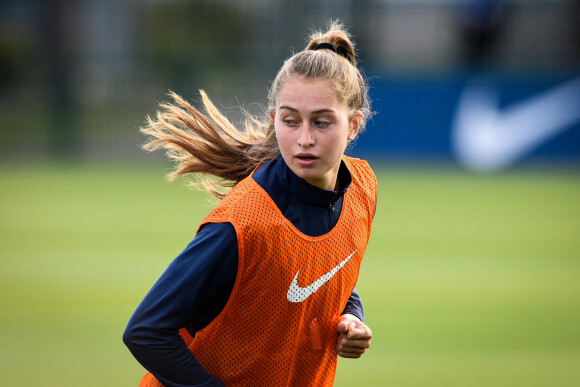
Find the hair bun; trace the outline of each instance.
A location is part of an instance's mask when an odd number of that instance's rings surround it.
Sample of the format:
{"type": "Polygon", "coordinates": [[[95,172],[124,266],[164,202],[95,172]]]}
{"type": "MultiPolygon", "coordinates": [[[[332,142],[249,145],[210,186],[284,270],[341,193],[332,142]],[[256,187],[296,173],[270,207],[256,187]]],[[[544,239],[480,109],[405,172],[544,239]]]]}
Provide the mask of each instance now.
{"type": "Polygon", "coordinates": [[[308,50],[329,49],[347,59],[351,64],[356,65],[354,46],[353,42],[350,40],[350,36],[342,23],[336,20],[330,22],[326,32],[318,31],[313,32],[310,37],[310,41],[306,48],[308,50]]]}
{"type": "Polygon", "coordinates": [[[336,47],[333,43],[324,42],[317,44],[312,50],[328,49],[339,55],[344,57],[345,58],[350,61],[348,54],[342,47],[336,47]]]}

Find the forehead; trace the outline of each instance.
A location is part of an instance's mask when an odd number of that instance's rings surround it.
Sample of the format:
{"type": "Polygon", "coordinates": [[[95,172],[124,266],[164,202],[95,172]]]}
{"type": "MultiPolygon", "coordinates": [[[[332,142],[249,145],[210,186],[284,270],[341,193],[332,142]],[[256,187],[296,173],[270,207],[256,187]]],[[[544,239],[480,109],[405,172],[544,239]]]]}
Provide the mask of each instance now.
{"type": "Polygon", "coordinates": [[[308,79],[300,77],[292,77],[285,83],[281,87],[276,96],[276,106],[291,106],[295,108],[307,108],[312,110],[316,110],[322,108],[332,108],[337,109],[343,106],[339,101],[335,90],[331,81],[320,79],[308,79]]]}

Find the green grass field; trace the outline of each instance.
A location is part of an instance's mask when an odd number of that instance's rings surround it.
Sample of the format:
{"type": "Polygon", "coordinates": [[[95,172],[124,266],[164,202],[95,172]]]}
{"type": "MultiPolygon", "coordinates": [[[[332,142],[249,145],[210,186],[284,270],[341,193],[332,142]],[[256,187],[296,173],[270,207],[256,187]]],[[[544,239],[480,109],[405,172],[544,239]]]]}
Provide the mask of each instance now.
{"type": "MultiPolygon", "coordinates": [[[[357,288],[365,303],[368,324],[374,331],[373,346],[361,360],[340,360],[335,386],[580,386],[580,176],[577,172],[517,171],[491,176],[477,176],[449,169],[393,169],[377,168],[380,186],[379,208],[357,288]]],[[[176,254],[190,241],[201,218],[212,208],[205,194],[190,191],[181,183],[164,182],[162,166],[151,164],[139,167],[131,165],[22,166],[8,165],[0,166],[0,301],[0,384],[4,386],[136,386],[144,372],[120,341],[125,324],[142,297],[176,254]]]]}

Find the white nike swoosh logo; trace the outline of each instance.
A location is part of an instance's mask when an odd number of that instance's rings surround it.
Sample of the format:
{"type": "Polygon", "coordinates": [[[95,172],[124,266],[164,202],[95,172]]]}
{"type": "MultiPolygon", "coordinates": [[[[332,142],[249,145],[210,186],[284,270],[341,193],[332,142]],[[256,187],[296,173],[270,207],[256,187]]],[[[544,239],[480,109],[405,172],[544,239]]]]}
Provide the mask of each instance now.
{"type": "Polygon", "coordinates": [[[304,288],[298,286],[297,281],[299,273],[298,270],[288,290],[287,294],[287,298],[289,302],[295,303],[299,303],[305,300],[314,293],[337,273],[350,259],[357,251],[356,249],[355,251],[331,270],[318,279],[313,283],[304,288]]]}
{"type": "Polygon", "coordinates": [[[493,172],[509,166],[543,143],[566,129],[580,119],[580,78],[576,78],[501,110],[499,108],[499,96],[491,87],[482,83],[466,87],[460,99],[453,126],[452,140],[457,159],[468,168],[480,172],[493,172]]]}

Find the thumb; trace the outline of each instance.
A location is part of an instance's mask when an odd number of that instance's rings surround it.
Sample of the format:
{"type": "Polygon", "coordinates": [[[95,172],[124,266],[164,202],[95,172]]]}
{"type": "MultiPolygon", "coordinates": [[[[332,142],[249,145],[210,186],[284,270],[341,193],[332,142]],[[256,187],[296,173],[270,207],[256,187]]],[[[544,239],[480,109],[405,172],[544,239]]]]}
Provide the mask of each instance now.
{"type": "Polygon", "coordinates": [[[348,329],[348,325],[346,321],[340,321],[337,325],[337,327],[336,328],[339,333],[347,333],[348,329]]]}
{"type": "Polygon", "coordinates": [[[355,321],[351,321],[347,326],[347,328],[346,333],[348,338],[352,338],[351,337],[356,329],[357,327],[357,325],[355,321]]]}

